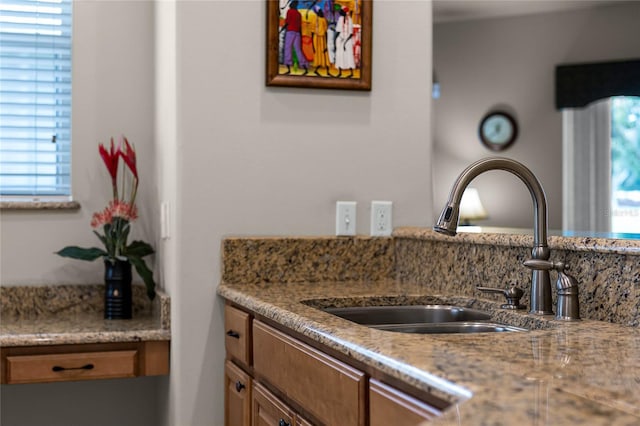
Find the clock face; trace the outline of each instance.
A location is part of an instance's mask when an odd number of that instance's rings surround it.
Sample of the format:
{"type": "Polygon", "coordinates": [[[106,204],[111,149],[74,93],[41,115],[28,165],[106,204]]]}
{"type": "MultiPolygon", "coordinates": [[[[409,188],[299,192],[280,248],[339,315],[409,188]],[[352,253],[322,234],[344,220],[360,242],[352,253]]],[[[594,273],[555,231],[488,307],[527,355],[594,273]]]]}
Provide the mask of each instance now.
{"type": "Polygon", "coordinates": [[[481,141],[490,149],[498,151],[507,148],[515,139],[517,135],[517,129],[515,121],[510,115],[500,112],[494,112],[485,116],[481,122],[479,130],[481,141]]]}

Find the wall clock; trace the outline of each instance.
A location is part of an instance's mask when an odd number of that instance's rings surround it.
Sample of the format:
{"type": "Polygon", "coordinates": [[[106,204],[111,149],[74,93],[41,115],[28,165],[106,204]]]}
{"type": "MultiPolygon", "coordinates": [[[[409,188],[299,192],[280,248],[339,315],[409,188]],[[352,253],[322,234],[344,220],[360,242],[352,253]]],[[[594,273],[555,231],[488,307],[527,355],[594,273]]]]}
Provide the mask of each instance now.
{"type": "Polygon", "coordinates": [[[481,142],[489,149],[495,151],[502,151],[509,147],[516,139],[518,135],[518,126],[514,117],[509,113],[502,111],[492,111],[485,115],[480,122],[478,131],[481,142]]]}

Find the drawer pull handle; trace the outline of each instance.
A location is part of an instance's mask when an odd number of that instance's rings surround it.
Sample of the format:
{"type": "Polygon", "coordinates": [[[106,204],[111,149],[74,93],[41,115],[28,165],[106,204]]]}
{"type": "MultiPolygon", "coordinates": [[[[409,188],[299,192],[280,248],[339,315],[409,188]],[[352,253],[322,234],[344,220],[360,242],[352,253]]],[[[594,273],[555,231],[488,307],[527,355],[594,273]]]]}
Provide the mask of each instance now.
{"type": "Polygon", "coordinates": [[[86,365],[79,367],[68,367],[54,366],[52,367],[52,371],[57,372],[73,370],[90,370],[94,368],[94,364],[86,364],[86,365]]]}
{"type": "Polygon", "coordinates": [[[286,422],[284,419],[280,419],[279,421],[279,425],[277,426],[290,426],[290,423],[286,422]]]}
{"type": "Polygon", "coordinates": [[[239,381],[238,380],[235,384],[235,388],[237,392],[239,392],[246,387],[245,386],[244,384],[243,384],[239,381]]]}
{"type": "Polygon", "coordinates": [[[240,338],[240,334],[239,333],[232,330],[228,330],[226,334],[231,337],[238,339],[240,338]]]}

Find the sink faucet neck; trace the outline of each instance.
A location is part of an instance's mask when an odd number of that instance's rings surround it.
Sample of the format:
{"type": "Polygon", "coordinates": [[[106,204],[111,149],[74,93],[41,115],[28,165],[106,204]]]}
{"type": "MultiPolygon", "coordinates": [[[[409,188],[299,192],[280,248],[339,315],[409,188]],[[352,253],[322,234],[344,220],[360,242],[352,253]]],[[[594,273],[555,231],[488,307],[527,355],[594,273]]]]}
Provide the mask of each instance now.
{"type": "MultiPolygon", "coordinates": [[[[533,259],[548,260],[550,256],[550,251],[547,244],[547,206],[545,193],[538,179],[526,166],[514,160],[498,157],[482,159],[470,165],[458,176],[451,190],[447,203],[434,227],[435,231],[452,236],[456,235],[459,217],[459,208],[463,193],[473,179],[484,172],[491,170],[505,170],[517,176],[528,188],[532,198],[534,213],[534,242],[532,252],[533,259]]],[[[531,313],[540,314],[553,314],[552,308],[550,279],[548,270],[533,270],[532,274],[531,297],[531,313]]]]}
{"type": "MultiPolygon", "coordinates": [[[[443,229],[435,229],[450,235],[455,235],[459,216],[459,208],[463,193],[473,179],[484,172],[492,170],[502,170],[510,172],[519,178],[527,187],[532,197],[534,212],[534,247],[547,247],[547,206],[545,193],[538,179],[527,167],[517,161],[506,158],[494,157],[479,160],[467,167],[457,178],[451,190],[447,204],[441,215],[436,227],[442,225],[443,229]]],[[[541,258],[542,253],[533,253],[534,258],[541,258]]]]}

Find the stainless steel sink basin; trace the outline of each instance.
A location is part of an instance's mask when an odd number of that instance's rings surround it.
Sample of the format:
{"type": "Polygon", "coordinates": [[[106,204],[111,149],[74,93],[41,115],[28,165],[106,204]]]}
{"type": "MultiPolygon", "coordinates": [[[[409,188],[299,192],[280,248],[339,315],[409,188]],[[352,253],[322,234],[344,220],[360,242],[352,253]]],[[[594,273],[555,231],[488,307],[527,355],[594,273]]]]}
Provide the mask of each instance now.
{"type": "Polygon", "coordinates": [[[324,310],[329,313],[362,325],[401,324],[434,323],[487,320],[491,319],[491,314],[487,312],[462,307],[443,305],[404,305],[402,306],[375,306],[332,308],[325,308],[324,310]]]}
{"type": "Polygon", "coordinates": [[[389,331],[408,333],[425,334],[467,333],[503,332],[512,331],[528,331],[522,328],[495,323],[469,322],[452,322],[450,323],[411,324],[401,324],[379,325],[373,326],[372,328],[389,331]]]}
{"type": "Polygon", "coordinates": [[[407,333],[426,334],[455,333],[473,333],[519,331],[528,331],[525,329],[491,322],[491,313],[464,307],[444,305],[404,305],[402,306],[362,306],[335,308],[323,308],[324,311],[356,323],[381,330],[407,333]]]}

